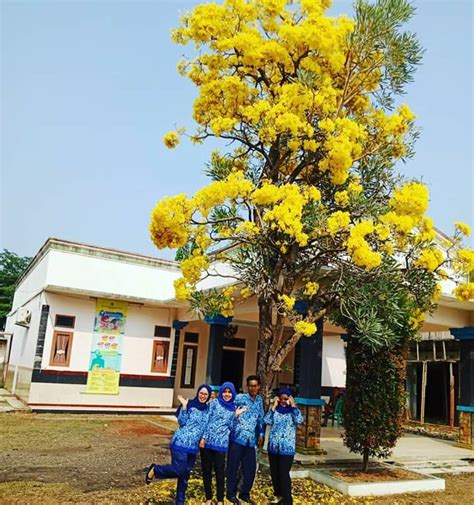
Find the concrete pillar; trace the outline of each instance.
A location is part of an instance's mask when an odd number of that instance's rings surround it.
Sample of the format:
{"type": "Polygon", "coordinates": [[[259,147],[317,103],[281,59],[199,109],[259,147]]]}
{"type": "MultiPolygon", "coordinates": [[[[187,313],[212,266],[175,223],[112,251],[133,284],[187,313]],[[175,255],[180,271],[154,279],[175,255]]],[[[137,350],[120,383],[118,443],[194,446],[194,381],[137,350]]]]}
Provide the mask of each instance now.
{"type": "Polygon", "coordinates": [[[456,328],[450,329],[451,334],[459,341],[460,351],[459,377],[460,391],[457,408],[460,413],[459,422],[459,445],[467,448],[474,449],[474,347],[474,327],[466,327],[462,328],[456,328]]]}
{"type": "Polygon", "coordinates": [[[174,342],[172,359],[170,377],[173,388],[176,380],[177,369],[177,365],[179,350],[179,343],[181,334],[181,330],[185,328],[188,324],[188,322],[176,320],[173,320],[172,326],[175,331],[175,338],[174,342]]]}
{"type": "Polygon", "coordinates": [[[209,338],[208,355],[206,373],[206,382],[215,390],[221,383],[221,374],[222,362],[223,348],[225,337],[225,331],[227,327],[232,321],[232,317],[231,318],[218,315],[204,318],[209,325],[209,338]]]}

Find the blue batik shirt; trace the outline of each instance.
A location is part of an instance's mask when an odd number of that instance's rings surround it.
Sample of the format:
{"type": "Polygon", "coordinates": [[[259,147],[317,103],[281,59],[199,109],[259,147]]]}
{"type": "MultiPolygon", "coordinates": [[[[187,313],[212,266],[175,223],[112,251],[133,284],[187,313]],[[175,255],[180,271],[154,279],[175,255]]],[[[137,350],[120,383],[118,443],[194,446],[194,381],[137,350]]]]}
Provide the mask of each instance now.
{"type": "Polygon", "coordinates": [[[222,452],[227,451],[229,443],[229,436],[235,414],[233,410],[229,410],[221,405],[218,400],[214,400],[210,403],[209,412],[209,419],[203,437],[205,440],[205,447],[211,449],[222,452]]]}
{"type": "Polygon", "coordinates": [[[255,447],[257,441],[257,437],[264,436],[265,429],[264,426],[264,415],[263,400],[261,396],[257,395],[254,401],[248,393],[237,395],[235,401],[236,407],[245,407],[246,411],[237,418],[234,419],[231,435],[231,441],[239,444],[245,446],[255,447]]]}
{"type": "Polygon", "coordinates": [[[265,416],[264,421],[266,424],[271,425],[271,429],[269,437],[268,452],[274,454],[290,455],[290,456],[295,454],[296,439],[296,431],[297,425],[303,423],[304,419],[299,409],[295,407],[292,412],[283,414],[270,409],[265,416]]]}
{"type": "Polygon", "coordinates": [[[180,409],[178,419],[179,428],[174,434],[171,441],[170,449],[182,451],[193,454],[198,453],[198,446],[207,425],[209,416],[209,409],[201,410],[195,408],[191,408],[187,410],[180,409]]]}

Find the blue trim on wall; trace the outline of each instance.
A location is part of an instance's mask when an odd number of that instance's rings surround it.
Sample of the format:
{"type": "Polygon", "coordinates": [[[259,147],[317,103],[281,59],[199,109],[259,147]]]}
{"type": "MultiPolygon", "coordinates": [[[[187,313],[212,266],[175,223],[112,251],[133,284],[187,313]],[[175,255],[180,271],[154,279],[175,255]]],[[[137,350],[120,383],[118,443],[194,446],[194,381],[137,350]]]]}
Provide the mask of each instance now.
{"type": "Polygon", "coordinates": [[[220,388],[220,386],[210,385],[211,390],[214,392],[218,392],[220,388]]]}
{"type": "Polygon", "coordinates": [[[208,324],[221,325],[226,326],[230,324],[233,318],[231,317],[225,317],[221,315],[214,315],[212,316],[205,316],[204,319],[208,324]]]}
{"type": "Polygon", "coordinates": [[[472,327],[454,328],[450,328],[450,333],[454,336],[456,340],[474,340],[474,327],[470,326],[472,327]]]}
{"type": "Polygon", "coordinates": [[[178,330],[180,330],[187,326],[190,323],[186,321],[184,321],[174,320],[172,324],[173,329],[178,330]]]}
{"type": "Polygon", "coordinates": [[[296,396],[295,400],[297,404],[309,406],[324,406],[326,402],[322,399],[313,399],[297,397],[296,396]]]}
{"type": "Polygon", "coordinates": [[[458,411],[466,412],[470,412],[474,413],[474,406],[466,406],[458,405],[457,408],[458,411]]]}

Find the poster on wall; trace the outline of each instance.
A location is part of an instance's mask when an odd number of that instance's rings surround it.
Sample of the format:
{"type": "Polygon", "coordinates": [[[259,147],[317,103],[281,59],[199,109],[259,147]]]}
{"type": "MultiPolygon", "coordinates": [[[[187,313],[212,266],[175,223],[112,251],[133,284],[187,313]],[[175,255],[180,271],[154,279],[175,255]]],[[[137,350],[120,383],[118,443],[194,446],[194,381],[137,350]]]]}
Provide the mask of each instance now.
{"type": "Polygon", "coordinates": [[[102,299],[97,299],[96,312],[92,342],[92,346],[87,380],[86,393],[97,394],[118,394],[119,390],[119,383],[122,357],[123,337],[125,328],[127,313],[127,303],[118,301],[102,299]]]}

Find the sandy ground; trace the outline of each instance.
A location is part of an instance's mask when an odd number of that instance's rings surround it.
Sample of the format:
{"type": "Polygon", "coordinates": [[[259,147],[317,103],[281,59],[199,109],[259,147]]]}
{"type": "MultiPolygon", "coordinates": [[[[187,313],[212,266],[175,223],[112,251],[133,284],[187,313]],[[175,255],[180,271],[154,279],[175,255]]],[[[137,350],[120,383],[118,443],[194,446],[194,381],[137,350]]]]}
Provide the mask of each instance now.
{"type": "MultiPolygon", "coordinates": [[[[164,463],[169,461],[168,444],[173,422],[158,416],[123,416],[8,413],[0,415],[0,504],[44,503],[49,504],[80,503],[141,503],[151,505],[172,503],[175,483],[167,480],[146,487],[143,482],[144,468],[152,461],[164,463]]],[[[294,481],[295,505],[314,503],[327,504],[369,503],[392,504],[474,504],[474,479],[472,475],[446,476],[447,492],[441,493],[403,495],[377,499],[352,499],[311,481],[299,479],[294,481]]],[[[268,477],[261,475],[255,486],[253,498],[259,503],[267,503],[272,494],[268,477]]],[[[202,486],[197,467],[191,480],[188,495],[190,505],[202,502],[202,486]]]]}

